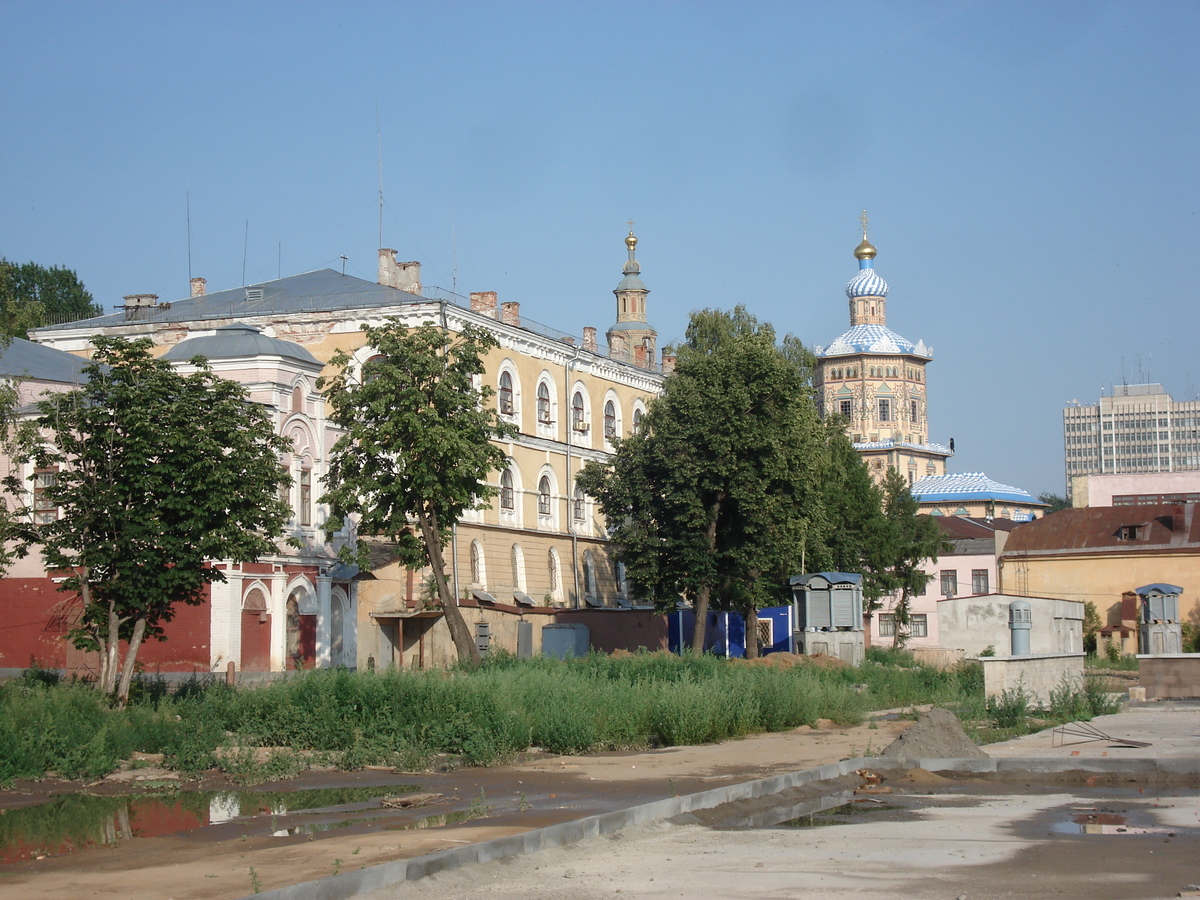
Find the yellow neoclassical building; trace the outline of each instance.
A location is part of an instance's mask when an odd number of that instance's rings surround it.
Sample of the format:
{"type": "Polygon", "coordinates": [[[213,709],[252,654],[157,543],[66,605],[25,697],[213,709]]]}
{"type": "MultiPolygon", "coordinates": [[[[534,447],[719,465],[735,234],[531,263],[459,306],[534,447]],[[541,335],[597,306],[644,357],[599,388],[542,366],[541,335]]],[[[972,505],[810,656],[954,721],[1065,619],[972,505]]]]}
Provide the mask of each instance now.
{"type": "MultiPolygon", "coordinates": [[[[631,231],[625,240],[627,255],[616,290],[616,322],[606,331],[607,346],[599,344],[595,326],[576,337],[522,318],[519,302],[501,302],[495,292],[476,292],[467,297],[421,285],[419,263],[397,261],[395,250],[379,250],[379,278],[375,283],[325,269],[209,294],[204,279],[192,279],[191,296],[166,303],[151,295],[130,295],[117,313],[38,330],[37,342],[85,355],[95,334],[150,337],[163,354],[189,337],[213,337],[219,345],[230,325],[259,332],[276,356],[284,344],[297,345],[324,367],[338,350],[347,350],[360,365],[372,354],[361,328],[395,316],[412,326],[432,321],[456,333],[469,323],[487,329],[499,343],[487,356],[484,379],[494,390],[498,413],[518,427],[517,437],[502,444],[508,465],[493,476],[499,493],[489,508],[469,513],[456,526],[448,563],[456,595],[480,610],[511,607],[532,614],[564,608],[626,606],[630,600],[623,572],[608,553],[605,525],[593,500],[574,489],[574,478],[586,461],[606,459],[616,438],[629,434],[661,387],[671,357],[656,358],[656,331],[647,322],[645,288],[636,256],[637,239],[631,231]]],[[[431,603],[425,572],[405,570],[389,558],[386,546],[375,547],[371,573],[348,572],[337,565],[321,531],[328,513],[319,503],[335,433],[317,410],[305,441],[291,456],[294,517],[291,530],[305,548],[293,562],[321,566],[343,580],[350,607],[345,613],[358,625],[353,643],[358,664],[438,665],[453,653],[447,640],[429,638],[446,627],[431,603]]],[[[316,395],[316,372],[297,372],[295,378],[256,392],[256,399],[286,411],[316,395]]]]}
{"type": "Polygon", "coordinates": [[[825,346],[814,349],[817,361],[814,379],[819,412],[824,418],[835,414],[845,422],[847,433],[877,482],[890,466],[905,475],[912,485],[923,477],[944,475],[946,459],[953,454],[952,448],[930,440],[926,367],[934,355],[923,341],[911,342],[886,326],[887,282],[873,269],[877,250],[868,240],[864,212],[862,240],[854,251],[860,270],[844,289],[849,303],[850,329],[825,346]]]}

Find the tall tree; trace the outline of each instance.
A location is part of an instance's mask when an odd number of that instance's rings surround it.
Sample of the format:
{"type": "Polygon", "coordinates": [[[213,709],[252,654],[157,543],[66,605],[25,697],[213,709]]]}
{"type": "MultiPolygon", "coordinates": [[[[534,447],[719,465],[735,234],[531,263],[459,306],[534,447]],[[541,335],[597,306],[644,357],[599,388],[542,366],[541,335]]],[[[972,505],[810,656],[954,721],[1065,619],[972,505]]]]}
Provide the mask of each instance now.
{"type": "Polygon", "coordinates": [[[191,360],[198,370],[186,376],[150,353],[152,342],[98,336],[92,340],[95,349],[83,387],[41,400],[38,422],[45,440],[34,452],[38,467],[58,473],[43,489],[46,502],[58,507],[58,518],[39,527],[47,568],[70,573],[60,589],[79,593],[83,615],[70,636],[78,647],[101,651],[100,688],[126,702],[139,648],[146,638],[164,639],[163,624],[172,620],[177,603],[200,604],[208,585],[225,579],[211,561],[248,562],[278,550],[274,539],[281,534],[290,510],[279,497],[279,488],[288,478],[278,458],[290,442],[276,434],[264,407],[251,403],[240,384],[215,376],[202,359],[191,360]],[[120,652],[121,642],[128,642],[123,661],[120,652]]]}
{"type": "MultiPolygon", "coordinates": [[[[345,430],[332,450],[327,492],[321,500],[331,506],[332,515],[326,527],[330,534],[342,528],[348,517],[356,517],[358,534],[384,537],[396,544],[402,564],[414,569],[429,564],[459,658],[479,660],[479,654],[447,579],[444,551],[455,522],[469,509],[481,507],[499,491],[486,480],[490,473],[505,466],[505,454],[493,441],[516,434],[488,402],[493,392],[489,387],[476,388],[474,378],[484,373],[484,353],[497,344],[491,334],[469,325],[456,335],[429,323],[409,330],[398,318],[389,317],[382,326],[363,326],[368,344],[378,352],[359,370],[342,350],[330,362],[339,372],[319,382],[332,408],[330,420],[345,430]]],[[[365,566],[367,548],[360,543],[354,557],[365,566]]]]}
{"type": "Polygon", "coordinates": [[[1071,502],[1064,497],[1051,492],[1044,492],[1039,494],[1037,499],[1043,503],[1048,504],[1045,515],[1071,508],[1071,502]]]}
{"type": "Polygon", "coordinates": [[[946,551],[948,544],[932,517],[919,514],[919,505],[911,492],[906,478],[895,469],[889,467],[883,483],[883,517],[876,521],[871,546],[871,557],[868,563],[868,574],[875,588],[884,593],[895,593],[897,598],[892,610],[895,623],[894,646],[902,646],[909,634],[911,597],[923,591],[931,577],[922,567],[926,560],[936,562],[940,554],[946,551]]]}
{"type": "Polygon", "coordinates": [[[873,550],[873,542],[880,531],[883,493],[871,478],[865,463],[854,449],[840,417],[833,416],[826,420],[825,439],[830,462],[822,484],[825,509],[829,524],[823,553],[806,567],[807,572],[824,568],[834,571],[863,573],[864,596],[868,603],[877,602],[885,591],[871,571],[869,565],[873,550]]]}
{"type": "Polygon", "coordinates": [[[96,304],[73,270],[55,266],[47,267],[31,262],[18,265],[0,257],[0,332],[10,337],[26,337],[29,329],[41,326],[102,315],[101,305],[96,304]]]}
{"type": "Polygon", "coordinates": [[[588,462],[576,483],[599,502],[610,525],[612,541],[635,586],[659,606],[670,606],[681,594],[693,600],[696,617],[692,652],[702,653],[709,608],[714,604],[743,611],[747,621],[747,653],[756,656],[756,609],[779,601],[784,581],[799,568],[808,544],[820,545],[825,524],[818,485],[823,465],[822,434],[810,393],[811,357],[791,335],[777,344],[774,330],[739,307],[730,312],[706,310],[693,314],[674,372],[667,378],[662,395],[651,403],[640,430],[620,443],[608,463],[588,462]]]}

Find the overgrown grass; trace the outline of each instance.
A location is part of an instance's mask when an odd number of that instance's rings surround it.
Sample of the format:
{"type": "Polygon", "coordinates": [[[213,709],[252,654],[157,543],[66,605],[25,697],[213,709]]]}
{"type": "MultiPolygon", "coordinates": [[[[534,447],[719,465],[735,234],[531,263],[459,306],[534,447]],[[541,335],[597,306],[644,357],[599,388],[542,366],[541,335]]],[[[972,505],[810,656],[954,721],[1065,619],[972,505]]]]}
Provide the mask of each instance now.
{"type": "MultiPolygon", "coordinates": [[[[113,710],[92,688],[36,675],[0,685],[0,781],[40,777],[48,770],[70,778],[96,778],[112,770],[134,751],[165,754],[167,764],[188,774],[219,767],[241,784],[292,774],[313,759],[351,769],[376,763],[417,771],[435,764],[492,765],[535,747],[566,754],[711,742],[753,733],[785,730],[826,718],[843,725],[858,724],[870,710],[934,703],[958,709],[965,720],[986,720],[986,727],[998,727],[1007,707],[984,704],[982,668],[973,662],[947,672],[915,664],[909,653],[873,650],[859,668],[782,667],[721,659],[646,653],[618,658],[597,654],[565,661],[542,658],[520,660],[499,653],[480,666],[433,672],[314,670],[260,687],[234,689],[216,680],[195,679],[171,691],[160,679],[141,683],[126,711],[113,710]]],[[[1058,706],[1077,714],[1091,703],[1063,694],[1058,706]]]]}

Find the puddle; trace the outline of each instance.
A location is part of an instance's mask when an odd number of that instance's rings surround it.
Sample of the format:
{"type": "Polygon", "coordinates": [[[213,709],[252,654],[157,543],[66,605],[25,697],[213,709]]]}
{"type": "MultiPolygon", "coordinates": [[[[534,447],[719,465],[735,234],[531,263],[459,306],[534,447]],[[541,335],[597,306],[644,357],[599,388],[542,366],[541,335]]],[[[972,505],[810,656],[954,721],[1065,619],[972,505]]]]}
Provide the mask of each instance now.
{"type": "MultiPolygon", "coordinates": [[[[376,785],[364,787],[330,788],[289,791],[244,791],[222,792],[187,791],[119,796],[71,794],[37,806],[0,810],[0,866],[110,844],[137,837],[151,837],[183,833],[215,841],[251,836],[287,837],[333,830],[398,816],[398,812],[380,807],[380,799],[416,791],[413,785],[376,785]]],[[[429,819],[445,819],[449,817],[432,815],[429,819]]]]}
{"type": "Polygon", "coordinates": [[[1128,834],[1133,835],[1162,834],[1172,836],[1176,835],[1176,829],[1163,827],[1148,827],[1129,824],[1125,815],[1104,811],[1079,811],[1067,821],[1052,822],[1050,826],[1052,832],[1058,834],[1096,834],[1115,835],[1128,834]]]}
{"type": "Polygon", "coordinates": [[[778,827],[797,828],[809,828],[851,824],[850,820],[885,812],[908,809],[900,805],[860,799],[821,811],[780,822],[778,827]]]}

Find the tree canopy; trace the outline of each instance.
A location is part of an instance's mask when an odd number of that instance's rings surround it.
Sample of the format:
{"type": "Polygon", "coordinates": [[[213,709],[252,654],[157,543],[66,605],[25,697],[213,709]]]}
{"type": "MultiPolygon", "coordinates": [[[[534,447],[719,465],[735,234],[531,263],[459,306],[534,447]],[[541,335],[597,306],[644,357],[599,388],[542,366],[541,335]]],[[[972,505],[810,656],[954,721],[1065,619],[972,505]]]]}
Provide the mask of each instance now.
{"type": "MultiPolygon", "coordinates": [[[[909,635],[911,597],[923,591],[931,577],[921,566],[927,560],[936,561],[947,546],[947,541],[931,516],[919,515],[919,504],[910,491],[907,479],[896,469],[888,468],[883,484],[883,516],[873,522],[868,544],[867,569],[877,598],[887,593],[896,594],[896,599],[891,612],[895,620],[894,645],[901,646],[909,635]]],[[[877,608],[877,602],[871,602],[868,608],[877,608]]]]}
{"type": "Polygon", "coordinates": [[[61,589],[80,594],[83,614],[70,634],[77,647],[101,651],[100,687],[125,701],[140,644],[147,638],[163,638],[162,625],[172,619],[177,603],[202,603],[207,585],[225,578],[211,561],[248,562],[275,551],[289,512],[278,491],[288,478],[279,461],[290,442],[276,434],[265,408],[250,402],[240,384],[215,376],[202,359],[191,360],[198,370],[186,376],[149,352],[153,342],[98,336],[82,388],[49,396],[39,403],[41,442],[32,453],[40,472],[53,474],[41,482],[43,510],[58,508],[38,529],[48,569],[70,572],[61,589]],[[120,659],[120,643],[129,642],[123,665],[120,659]]]}
{"type": "Polygon", "coordinates": [[[827,525],[821,500],[820,480],[825,464],[824,434],[811,397],[811,356],[791,335],[778,343],[774,330],[739,306],[731,312],[705,310],[693,314],[674,372],[666,379],[662,394],[651,402],[639,430],[620,442],[607,463],[589,462],[577,477],[577,485],[597,499],[609,523],[612,540],[635,588],[661,607],[672,606],[681,594],[693,600],[697,617],[692,650],[702,652],[709,603],[745,612],[748,633],[753,635],[757,609],[780,601],[786,578],[802,568],[807,548],[822,546],[827,525]]]}
{"type": "MultiPolygon", "coordinates": [[[[487,385],[477,389],[473,380],[484,372],[484,353],[497,344],[491,334],[470,325],[455,334],[429,323],[410,329],[394,316],[380,326],[362,326],[368,343],[377,353],[359,369],[348,354],[340,351],[330,362],[339,372],[319,381],[331,406],[330,420],[345,430],[332,450],[327,489],[320,501],[330,504],[332,515],[326,527],[329,534],[341,529],[351,515],[356,518],[358,535],[382,537],[395,544],[401,562],[413,569],[429,564],[460,660],[479,657],[446,576],[444,552],[452,527],[465,511],[485,505],[499,490],[487,481],[489,474],[507,464],[503,450],[491,441],[513,436],[516,429],[501,420],[489,400],[493,392],[487,385]]],[[[365,566],[366,547],[360,543],[353,556],[365,566]]]]}
{"type": "Polygon", "coordinates": [[[10,337],[26,337],[28,330],[45,325],[77,320],[101,315],[103,311],[83,285],[73,270],[55,266],[47,267],[31,262],[19,264],[0,258],[0,334],[10,337]]]}

